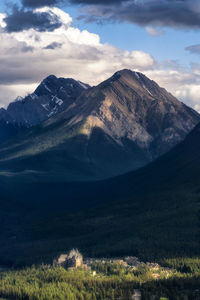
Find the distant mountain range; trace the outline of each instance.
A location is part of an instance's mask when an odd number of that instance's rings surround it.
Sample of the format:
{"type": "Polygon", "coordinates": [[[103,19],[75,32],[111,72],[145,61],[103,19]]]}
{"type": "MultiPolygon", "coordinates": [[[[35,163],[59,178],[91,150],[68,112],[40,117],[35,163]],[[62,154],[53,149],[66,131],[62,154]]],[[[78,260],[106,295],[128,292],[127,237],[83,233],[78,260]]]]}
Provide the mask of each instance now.
{"type": "Polygon", "coordinates": [[[47,77],[40,85],[33,94],[22,100],[10,104],[4,113],[12,116],[12,124],[28,127],[39,124],[21,133],[0,150],[0,169],[5,172],[32,174],[37,177],[42,176],[41,180],[65,180],[69,181],[84,180],[94,180],[107,178],[128,172],[143,166],[160,156],[182,141],[200,120],[200,116],[197,112],[180,102],[164,89],[141,73],[128,70],[123,70],[115,73],[112,77],[95,87],[90,88],[85,84],[69,79],[58,79],[54,76],[47,77]]]}

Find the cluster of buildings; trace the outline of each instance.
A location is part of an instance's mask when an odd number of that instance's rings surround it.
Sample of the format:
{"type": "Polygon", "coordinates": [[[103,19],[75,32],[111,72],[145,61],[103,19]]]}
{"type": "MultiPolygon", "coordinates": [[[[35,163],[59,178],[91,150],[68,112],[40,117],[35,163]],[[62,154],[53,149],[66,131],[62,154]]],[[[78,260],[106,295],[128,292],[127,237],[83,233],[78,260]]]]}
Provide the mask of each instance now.
{"type": "MultiPolygon", "coordinates": [[[[73,268],[74,269],[81,267],[81,268],[85,268],[89,269],[91,268],[93,264],[98,263],[105,264],[109,263],[114,264],[118,264],[122,266],[134,268],[136,268],[140,265],[145,263],[138,261],[140,260],[136,257],[128,256],[122,259],[115,259],[103,258],[99,259],[93,258],[88,258],[84,260],[82,255],[77,249],[73,249],[67,254],[61,254],[58,258],[54,260],[53,265],[56,266],[61,266],[67,269],[73,268]]],[[[158,264],[154,263],[146,263],[147,266],[152,270],[157,270],[161,267],[158,264]]]]}
{"type": "MultiPolygon", "coordinates": [[[[162,276],[161,275],[163,271],[166,278],[170,275],[171,270],[167,268],[163,268],[158,265],[160,264],[155,263],[151,263],[147,262],[146,264],[142,262],[141,263],[137,257],[129,256],[125,257],[122,259],[118,259],[100,258],[102,259],[91,258],[83,259],[83,257],[81,253],[76,249],[72,249],[68,254],[61,254],[58,258],[54,260],[53,265],[58,267],[61,266],[65,268],[66,269],[72,269],[83,268],[89,270],[91,270],[93,265],[96,263],[105,264],[117,264],[125,267],[129,270],[137,270],[137,269],[140,265],[147,266],[148,266],[149,270],[151,270],[152,276],[154,279],[158,279],[162,276]]],[[[132,299],[137,300],[141,300],[141,292],[142,291],[135,289],[133,294],[132,299]]],[[[93,276],[96,276],[96,271],[93,271],[93,276]]]]}

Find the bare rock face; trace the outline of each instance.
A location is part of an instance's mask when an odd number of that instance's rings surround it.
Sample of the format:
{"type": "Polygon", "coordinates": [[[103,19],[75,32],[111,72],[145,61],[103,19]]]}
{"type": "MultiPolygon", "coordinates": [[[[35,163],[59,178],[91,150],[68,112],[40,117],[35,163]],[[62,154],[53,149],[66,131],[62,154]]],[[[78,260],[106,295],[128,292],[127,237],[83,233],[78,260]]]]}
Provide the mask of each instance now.
{"type": "Polygon", "coordinates": [[[11,119],[13,123],[21,125],[29,126],[29,127],[37,124],[60,112],[64,111],[68,106],[72,104],[75,100],[83,91],[89,87],[88,85],[84,84],[73,79],[58,78],[54,75],[50,75],[45,79],[42,82],[37,88],[35,92],[22,99],[21,98],[16,101],[11,103],[7,108],[7,112],[11,119]]]}
{"type": "Polygon", "coordinates": [[[41,83],[33,93],[24,98],[20,97],[16,97],[15,101],[9,104],[7,109],[1,108],[0,111],[0,143],[5,141],[16,135],[21,129],[30,127],[38,124],[59,113],[63,111],[71,105],[75,100],[85,89],[89,88],[89,85],[83,83],[72,79],[58,78],[53,75],[51,75],[44,79],[41,83]]]}
{"type": "Polygon", "coordinates": [[[126,140],[133,143],[138,147],[145,152],[148,160],[156,158],[170,149],[179,142],[183,140],[186,136],[200,120],[199,114],[179,101],[164,89],[159,87],[155,82],[149,79],[141,73],[135,72],[128,70],[123,70],[116,73],[109,79],[98,86],[89,90],[79,98],[78,102],[79,112],[70,111],[76,116],[68,123],[71,126],[83,121],[81,129],[83,134],[87,135],[90,139],[95,128],[99,128],[105,132],[111,139],[119,145],[123,146],[126,140]]]}
{"type": "MultiPolygon", "coordinates": [[[[64,111],[51,117],[36,128],[29,131],[0,153],[0,166],[19,171],[34,170],[34,172],[42,172],[44,177],[68,180],[91,180],[102,179],[118,175],[142,167],[166,152],[184,139],[200,120],[200,115],[195,111],[179,101],[164,89],[141,73],[128,70],[123,70],[115,73],[112,77],[95,87],[85,89],[78,98],[67,105],[64,111]]],[[[54,95],[57,87],[48,87],[48,80],[35,92],[39,98],[50,88],[54,95]]]]}

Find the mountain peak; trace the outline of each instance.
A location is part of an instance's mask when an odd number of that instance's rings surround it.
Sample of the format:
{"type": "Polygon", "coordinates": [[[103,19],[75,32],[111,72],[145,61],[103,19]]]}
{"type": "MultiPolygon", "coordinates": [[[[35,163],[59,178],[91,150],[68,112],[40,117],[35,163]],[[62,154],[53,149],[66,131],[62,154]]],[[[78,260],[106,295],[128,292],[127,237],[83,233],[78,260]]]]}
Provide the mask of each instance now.
{"type": "Polygon", "coordinates": [[[0,122],[3,117],[6,121],[8,120],[11,124],[28,127],[35,125],[41,122],[58,113],[63,111],[69,107],[81,93],[89,87],[88,85],[70,78],[58,78],[54,75],[49,75],[43,80],[32,94],[30,94],[24,98],[18,97],[12,102],[8,106],[7,110],[5,110],[4,115],[0,114],[0,122]]]}
{"type": "Polygon", "coordinates": [[[146,77],[143,73],[135,71],[133,71],[129,69],[123,69],[121,70],[116,72],[113,76],[114,77],[119,78],[121,77],[126,78],[130,78],[139,80],[143,79],[143,80],[145,79],[150,80],[150,79],[146,77]]]}
{"type": "Polygon", "coordinates": [[[108,79],[101,83],[100,86],[105,88],[106,87],[114,86],[115,88],[120,89],[120,86],[126,89],[132,89],[134,92],[148,96],[148,98],[151,97],[159,98],[160,92],[161,92],[161,88],[157,85],[157,83],[150,79],[142,73],[134,71],[132,71],[128,69],[124,69],[119,71],[118,71],[112,76],[108,79]]]}
{"type": "Polygon", "coordinates": [[[113,75],[118,74],[122,76],[132,75],[136,74],[140,75],[138,74],[143,74],[139,72],[138,72],[128,69],[123,69],[118,71],[113,75]]]}
{"type": "Polygon", "coordinates": [[[19,96],[18,95],[14,101],[15,102],[22,101],[23,99],[23,97],[19,96]]]}
{"type": "Polygon", "coordinates": [[[37,88],[34,93],[38,96],[42,96],[47,94],[51,94],[52,92],[52,88],[53,90],[55,86],[56,86],[59,79],[54,75],[50,75],[44,79],[37,88]]]}
{"type": "Polygon", "coordinates": [[[54,75],[52,74],[48,76],[42,81],[54,80],[58,78],[54,75]]]}

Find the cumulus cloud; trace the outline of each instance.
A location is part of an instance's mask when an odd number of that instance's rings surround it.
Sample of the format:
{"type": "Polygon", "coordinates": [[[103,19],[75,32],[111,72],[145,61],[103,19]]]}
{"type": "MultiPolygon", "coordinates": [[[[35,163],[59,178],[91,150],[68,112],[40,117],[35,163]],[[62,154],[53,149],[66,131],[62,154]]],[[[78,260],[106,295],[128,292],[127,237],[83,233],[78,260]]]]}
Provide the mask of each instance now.
{"type": "Polygon", "coordinates": [[[37,86],[37,84],[11,84],[9,85],[0,85],[0,107],[7,107],[8,103],[8,99],[12,99],[12,101],[18,97],[19,95],[23,95],[24,96],[35,90],[37,86]]]}
{"type": "Polygon", "coordinates": [[[55,14],[63,25],[53,31],[38,31],[34,28],[27,29],[22,32],[6,32],[5,15],[0,14],[0,30],[1,34],[0,53],[0,63],[1,67],[0,72],[0,106],[5,106],[18,95],[24,96],[29,92],[33,92],[39,82],[50,74],[54,74],[58,76],[74,78],[90,84],[95,85],[106,79],[118,70],[126,68],[142,72],[157,82],[171,92],[181,100],[199,110],[200,78],[200,65],[194,64],[187,70],[180,66],[176,61],[158,62],[149,54],[139,50],[127,51],[119,49],[109,44],[105,44],[101,42],[99,35],[91,33],[85,30],[81,31],[79,29],[72,26],[72,20],[70,16],[60,9],[53,7],[46,7],[35,10],[39,12],[46,12],[55,14]]]}
{"type": "Polygon", "coordinates": [[[57,48],[61,48],[63,44],[61,43],[55,42],[51,42],[53,43],[49,44],[45,47],[43,48],[47,50],[49,49],[53,50],[57,48]]]}
{"type": "Polygon", "coordinates": [[[83,6],[85,12],[78,18],[84,19],[88,22],[118,21],[123,22],[128,22],[147,27],[172,27],[184,29],[187,28],[200,29],[200,0],[21,0],[22,6],[32,8],[47,6],[57,6],[60,4],[74,4],[83,6]]]}
{"type": "Polygon", "coordinates": [[[191,65],[189,69],[186,69],[180,66],[178,63],[169,61],[164,64],[161,63],[156,65],[154,69],[145,71],[145,74],[154,80],[159,84],[164,87],[176,97],[183,102],[192,107],[200,112],[200,96],[199,98],[200,92],[200,65],[194,64],[196,65],[191,65]]]}
{"type": "Polygon", "coordinates": [[[5,17],[3,21],[6,23],[6,31],[10,33],[13,32],[19,32],[24,30],[28,30],[32,28],[36,30],[41,32],[46,31],[53,31],[58,28],[62,26],[62,22],[56,14],[49,10],[48,11],[32,10],[28,10],[20,9],[16,6],[17,7],[13,7],[12,13],[5,17]]]}
{"type": "Polygon", "coordinates": [[[45,12],[55,14],[63,25],[53,31],[39,31],[35,28],[28,28],[22,32],[10,32],[6,30],[5,15],[0,15],[0,29],[1,33],[0,54],[0,63],[1,67],[0,74],[0,105],[9,103],[17,94],[24,96],[28,92],[32,92],[31,87],[37,84],[48,75],[53,73],[58,76],[69,77],[73,77],[84,82],[94,85],[110,76],[116,71],[123,68],[127,68],[144,70],[153,66],[154,60],[151,55],[142,51],[125,51],[108,44],[101,43],[99,36],[85,30],[81,31],[79,29],[72,26],[72,20],[70,16],[59,8],[52,7],[38,8],[34,11],[41,13],[45,12]]]}

